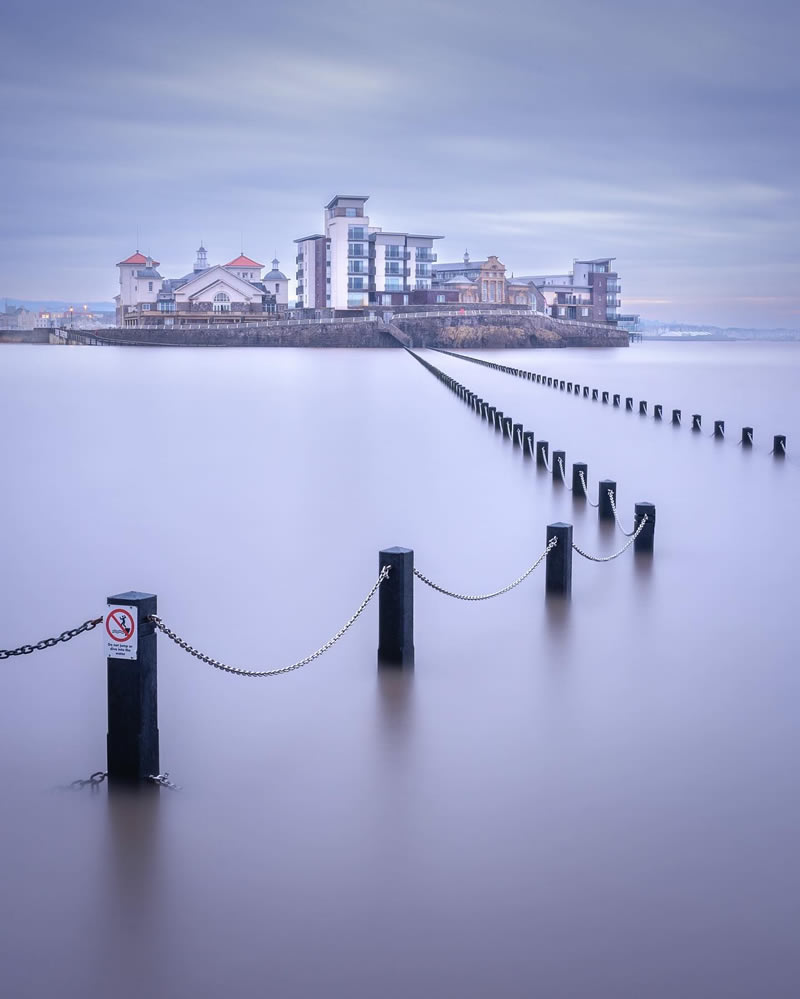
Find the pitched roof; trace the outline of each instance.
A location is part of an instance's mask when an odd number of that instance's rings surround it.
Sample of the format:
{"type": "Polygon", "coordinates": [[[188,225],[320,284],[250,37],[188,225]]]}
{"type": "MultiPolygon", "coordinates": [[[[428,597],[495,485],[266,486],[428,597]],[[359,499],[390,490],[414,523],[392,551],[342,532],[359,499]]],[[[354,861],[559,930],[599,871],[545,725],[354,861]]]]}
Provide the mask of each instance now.
{"type": "Polygon", "coordinates": [[[233,260],[224,265],[226,267],[250,267],[263,268],[263,265],[242,254],[233,260]]]}
{"type": "MultiPolygon", "coordinates": [[[[148,258],[137,250],[136,252],[126,259],[118,263],[117,267],[125,264],[147,264],[148,258]]],[[[151,265],[157,268],[160,264],[160,262],[153,260],[151,265]]]]}

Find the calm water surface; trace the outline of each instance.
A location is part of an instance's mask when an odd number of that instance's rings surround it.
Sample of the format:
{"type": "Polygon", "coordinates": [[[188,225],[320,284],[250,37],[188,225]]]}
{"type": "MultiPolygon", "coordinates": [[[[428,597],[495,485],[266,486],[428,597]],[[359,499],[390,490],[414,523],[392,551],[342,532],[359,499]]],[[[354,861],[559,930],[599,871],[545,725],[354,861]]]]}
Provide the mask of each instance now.
{"type": "MultiPolygon", "coordinates": [[[[334,649],[299,673],[247,681],[218,673],[159,639],[161,758],[183,790],[133,798],[51,790],[105,765],[105,665],[99,631],[53,650],[0,663],[0,774],[4,791],[0,952],[4,994],[15,999],[44,996],[509,997],[795,997],[798,989],[798,682],[796,634],[800,428],[800,345],[642,344],[627,350],[502,352],[500,360],[704,417],[704,436],[429,352],[427,357],[575,460],[589,462],[589,480],[616,478],[621,515],[629,522],[636,499],[657,503],[656,556],[595,565],[576,558],[571,603],[546,603],[541,569],[502,600],[463,604],[416,585],[416,670],[377,671],[375,605],[334,649]],[[776,432],[788,434],[790,457],[779,463],[767,454],[776,432]],[[736,447],[743,424],[755,426],[756,449],[736,447]],[[715,417],[727,421],[727,441],[708,438],[715,417]]],[[[570,520],[579,545],[600,555],[616,551],[625,538],[497,438],[420,365],[402,351],[59,349],[8,345],[0,351],[2,505],[0,648],[39,640],[101,612],[107,595],[132,588],[155,592],[166,623],[211,654],[238,665],[281,666],[317,648],[348,618],[374,580],[381,546],[413,546],[420,570],[464,593],[494,590],[519,575],[543,550],[548,522],[570,520]]]]}

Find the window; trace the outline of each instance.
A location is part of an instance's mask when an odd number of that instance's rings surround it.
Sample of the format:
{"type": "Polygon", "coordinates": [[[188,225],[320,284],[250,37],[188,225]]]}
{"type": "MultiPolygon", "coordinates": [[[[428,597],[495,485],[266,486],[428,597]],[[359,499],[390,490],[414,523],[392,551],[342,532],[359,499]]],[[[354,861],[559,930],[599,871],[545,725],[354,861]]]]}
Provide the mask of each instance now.
{"type": "Polygon", "coordinates": [[[444,303],[446,300],[446,296],[443,294],[437,294],[436,297],[436,302],[439,303],[444,303]]]}
{"type": "Polygon", "coordinates": [[[402,291],[402,284],[399,277],[391,277],[387,276],[385,280],[385,291],[402,291]]]}
{"type": "Polygon", "coordinates": [[[367,256],[364,245],[363,243],[356,243],[354,242],[349,244],[348,251],[348,256],[353,257],[363,257],[367,256]]]}
{"type": "Polygon", "coordinates": [[[582,308],[581,310],[581,314],[584,318],[589,316],[589,309],[587,308],[582,308]]]}
{"type": "Polygon", "coordinates": [[[149,282],[148,283],[148,291],[151,292],[153,291],[153,282],[151,281],[149,282]]]}
{"type": "Polygon", "coordinates": [[[368,237],[366,227],[360,226],[348,226],[348,239],[352,241],[365,241],[368,237]]]}
{"type": "Polygon", "coordinates": [[[345,217],[357,217],[357,209],[351,207],[345,209],[345,217]]]}
{"type": "Polygon", "coordinates": [[[219,292],[214,296],[213,303],[213,312],[230,312],[231,308],[229,296],[224,292],[219,292]]]}
{"type": "Polygon", "coordinates": [[[275,290],[276,294],[279,293],[280,289],[280,285],[277,281],[275,284],[275,290]]]}

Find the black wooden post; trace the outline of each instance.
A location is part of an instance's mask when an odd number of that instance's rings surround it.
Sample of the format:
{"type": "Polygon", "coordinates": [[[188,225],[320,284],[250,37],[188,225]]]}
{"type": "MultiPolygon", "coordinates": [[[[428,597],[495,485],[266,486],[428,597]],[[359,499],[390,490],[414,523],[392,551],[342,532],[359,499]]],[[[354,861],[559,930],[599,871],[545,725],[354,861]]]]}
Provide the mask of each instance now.
{"type": "Polygon", "coordinates": [[[607,404],[609,400],[609,392],[607,391],[603,391],[602,393],[601,400],[603,404],[607,404]]]}
{"type": "Polygon", "coordinates": [[[553,381],[552,377],[548,377],[547,380],[547,385],[548,387],[552,386],[553,381]]]}
{"type": "Polygon", "coordinates": [[[510,417],[504,417],[502,423],[502,431],[504,439],[507,435],[510,439],[512,436],[512,431],[513,419],[510,417]]]}
{"type": "Polygon", "coordinates": [[[724,438],[724,432],[725,424],[723,420],[714,420],[714,429],[713,436],[716,438],[724,438]]]}
{"type": "Polygon", "coordinates": [[[378,658],[379,663],[405,666],[414,664],[413,598],[414,594],[414,552],[409,548],[393,547],[379,551],[379,571],[386,565],[391,570],[379,589],[379,625],[378,658]]]}
{"type": "Polygon", "coordinates": [[[503,425],[503,421],[504,415],[502,411],[496,410],[495,414],[495,418],[494,425],[495,430],[502,430],[503,425]]]}
{"type": "Polygon", "coordinates": [[[672,414],[672,418],[671,422],[675,425],[680,425],[681,421],[681,409],[673,409],[672,414]]]}
{"type": "Polygon", "coordinates": [[[614,394],[613,397],[613,406],[615,407],[619,407],[620,405],[620,398],[621,398],[619,394],[614,394]]]}
{"type": "Polygon", "coordinates": [[[701,426],[702,418],[700,414],[692,414],[692,431],[701,431],[701,426]]]}
{"type": "Polygon", "coordinates": [[[641,400],[639,404],[639,415],[647,415],[647,402],[642,400],[641,400]]]}
{"type": "Polygon", "coordinates": [[[584,385],[583,390],[583,396],[584,398],[588,398],[589,394],[589,387],[584,385]]]}
{"type": "Polygon", "coordinates": [[[742,427],[742,434],[741,443],[744,448],[751,448],[753,445],[753,427],[742,427]]]}
{"type": "Polygon", "coordinates": [[[773,441],[773,456],[781,458],[786,456],[786,435],[775,435],[773,441]]]}
{"type": "Polygon", "coordinates": [[[567,384],[567,391],[568,393],[572,393],[573,385],[572,381],[568,381],[567,384]]]}
{"type": "Polygon", "coordinates": [[[614,512],[609,495],[609,490],[612,494],[616,506],[616,482],[612,480],[600,480],[598,487],[598,513],[600,519],[614,519],[614,512]]]}
{"type": "Polygon", "coordinates": [[[496,411],[496,407],[492,406],[487,406],[487,418],[489,423],[493,426],[495,421],[496,411]]]}
{"type": "Polygon", "coordinates": [[[534,455],[534,433],[529,431],[524,433],[523,438],[523,455],[527,458],[532,458],[534,455]]]}
{"type": "Polygon", "coordinates": [[[549,442],[547,441],[539,440],[536,450],[537,459],[536,460],[537,467],[546,467],[547,465],[549,449],[549,442]]]}
{"type": "Polygon", "coordinates": [[[566,384],[565,380],[560,380],[559,385],[560,390],[564,391],[565,387],[565,383],[566,384]]]}
{"type": "Polygon", "coordinates": [[[565,481],[566,475],[565,467],[566,465],[566,453],[562,450],[554,450],[552,453],[552,476],[555,481],[565,481]],[[560,459],[561,465],[558,464],[560,459]],[[563,479],[562,476],[562,468],[563,470],[563,479]]]}
{"type": "Polygon", "coordinates": [[[548,553],[546,560],[546,594],[551,594],[567,596],[571,595],[572,569],[572,547],[573,525],[561,522],[557,522],[547,526],[546,540],[548,544],[555,536],[557,543],[548,553]]]}
{"type": "Polygon", "coordinates": [[[591,397],[593,401],[597,401],[599,396],[599,392],[597,388],[593,388],[595,389],[592,389],[592,395],[591,397]]]}
{"type": "Polygon", "coordinates": [[[654,536],[656,520],[656,509],[653,503],[647,502],[637,502],[635,506],[634,521],[634,534],[638,528],[643,517],[647,516],[647,522],[634,541],[634,549],[635,553],[645,552],[652,553],[654,545],[654,536]]]}
{"type": "Polygon", "coordinates": [[[576,383],[574,386],[574,394],[576,395],[580,395],[581,388],[580,384],[576,383]]]}
{"type": "Polygon", "coordinates": [[[573,496],[583,499],[587,499],[587,494],[585,489],[581,480],[581,473],[583,473],[583,480],[588,482],[588,464],[581,462],[573,463],[572,470],[572,486],[573,496]]]}
{"type": "Polygon", "coordinates": [[[134,658],[107,657],[108,731],[107,736],[107,770],[110,783],[137,783],[159,774],[159,739],[157,709],[157,651],[156,632],[148,617],[157,612],[157,596],[130,590],[107,598],[107,606],[121,608],[111,615],[107,613],[104,623],[108,646],[116,640],[120,641],[120,655],[124,646],[135,646],[134,658]],[[122,642],[122,638],[132,624],[134,633],[131,643],[122,642]]]}
{"type": "Polygon", "coordinates": [[[522,444],[523,426],[520,422],[516,424],[513,424],[512,430],[513,436],[513,445],[516,447],[520,447],[522,444]]]}
{"type": "Polygon", "coordinates": [[[625,407],[627,411],[633,411],[633,397],[626,397],[626,407],[625,407]]]}
{"type": "Polygon", "coordinates": [[[663,408],[661,404],[655,404],[653,414],[655,420],[660,421],[662,418],[662,414],[663,408]]]}

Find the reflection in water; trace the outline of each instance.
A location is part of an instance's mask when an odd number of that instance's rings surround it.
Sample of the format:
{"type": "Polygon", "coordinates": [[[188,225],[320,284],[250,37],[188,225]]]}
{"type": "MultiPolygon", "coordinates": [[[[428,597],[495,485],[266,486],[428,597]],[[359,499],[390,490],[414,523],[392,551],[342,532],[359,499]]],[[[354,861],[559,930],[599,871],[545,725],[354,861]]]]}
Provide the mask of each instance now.
{"type": "MultiPolygon", "coordinates": [[[[615,479],[623,525],[644,497],[658,506],[655,552],[596,565],[574,556],[572,599],[544,598],[544,568],[499,599],[470,604],[416,588],[416,670],[375,669],[377,610],[374,602],[340,643],[302,671],[269,680],[243,680],[205,669],[168,642],[158,644],[161,757],[185,788],[180,792],[40,794],[66,775],[89,774],[105,759],[105,664],[98,635],[4,663],[0,675],[0,770],[4,791],[1,956],[4,992],[15,999],[157,996],[399,997],[418,996],[662,999],[794,997],[800,970],[795,938],[800,805],[796,792],[798,669],[791,616],[798,599],[797,462],[768,456],[774,432],[800,442],[800,348],[776,345],[642,345],[627,351],[509,351],[503,359],[665,405],[661,423],[436,354],[435,362],[557,449],[588,464],[591,500],[601,479],[615,479]],[[690,432],[699,399],[705,402],[704,426],[756,427],[752,451],[690,432]],[[684,427],[670,426],[671,408],[683,408],[684,427]]],[[[501,439],[403,351],[163,350],[4,347],[0,375],[4,484],[0,558],[9,582],[0,607],[0,646],[16,645],[88,618],[109,594],[135,588],[157,593],[164,621],[220,659],[252,666],[278,666],[323,643],[361,600],[387,538],[410,544],[426,573],[463,593],[489,592],[513,579],[542,552],[549,522],[573,522],[576,543],[597,556],[617,551],[627,540],[612,523],[501,439]],[[110,474],[108,460],[126,426],[135,426],[143,460],[110,474]]]]}

